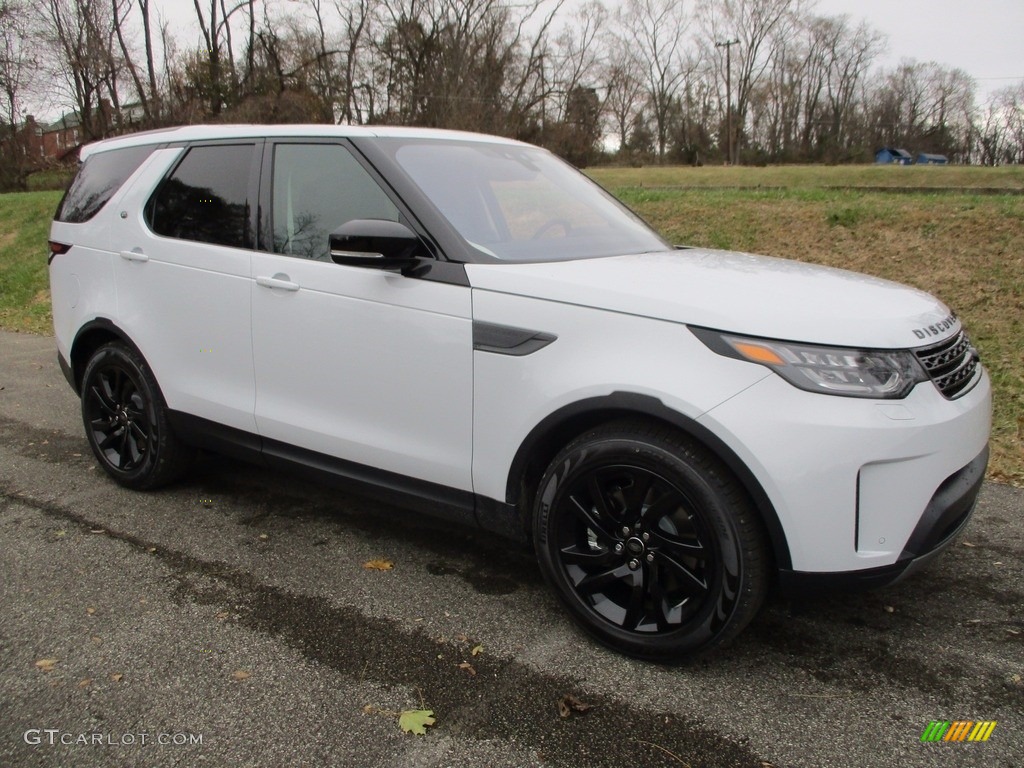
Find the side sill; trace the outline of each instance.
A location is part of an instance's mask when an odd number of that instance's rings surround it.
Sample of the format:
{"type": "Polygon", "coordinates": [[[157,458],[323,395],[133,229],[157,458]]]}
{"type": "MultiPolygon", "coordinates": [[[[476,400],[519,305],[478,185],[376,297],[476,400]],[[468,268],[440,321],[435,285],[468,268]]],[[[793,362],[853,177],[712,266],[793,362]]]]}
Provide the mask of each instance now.
{"type": "Polygon", "coordinates": [[[480,526],[495,533],[515,536],[508,523],[515,513],[514,507],[477,496],[472,492],[456,489],[331,456],[260,436],[179,411],[169,411],[168,415],[172,428],[186,443],[238,459],[281,470],[350,491],[361,493],[391,504],[421,511],[430,516],[477,528],[478,505],[484,513],[480,526]]]}

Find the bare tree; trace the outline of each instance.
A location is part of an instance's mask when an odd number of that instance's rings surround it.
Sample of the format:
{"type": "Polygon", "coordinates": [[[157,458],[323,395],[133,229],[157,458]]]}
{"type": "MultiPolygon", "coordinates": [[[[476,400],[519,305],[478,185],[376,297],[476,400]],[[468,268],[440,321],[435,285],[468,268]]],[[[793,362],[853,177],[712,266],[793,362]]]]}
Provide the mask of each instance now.
{"type": "Polygon", "coordinates": [[[50,53],[49,68],[56,77],[64,81],[71,101],[78,113],[84,138],[100,138],[112,128],[111,104],[116,109],[120,102],[120,82],[121,64],[115,53],[115,32],[109,3],[104,0],[46,0],[37,4],[36,9],[44,50],[50,53]]]}
{"type": "MultiPolygon", "coordinates": [[[[741,133],[746,121],[749,103],[753,91],[775,57],[775,49],[785,38],[790,26],[797,16],[796,12],[801,0],[705,0],[700,16],[704,35],[703,43],[706,53],[716,64],[715,70],[719,83],[724,84],[727,77],[731,79],[735,102],[736,125],[741,133]],[[726,54],[723,48],[714,48],[714,42],[734,38],[740,41],[736,51],[732,54],[732,73],[726,72],[726,54]]],[[[735,156],[730,162],[738,162],[740,141],[733,141],[735,156]]]]}
{"type": "Polygon", "coordinates": [[[696,58],[686,55],[686,31],[690,22],[682,0],[626,0],[619,8],[618,21],[621,33],[633,50],[644,77],[650,111],[654,121],[659,160],[664,160],[670,129],[670,119],[674,103],[687,78],[696,68],[696,58]]]}

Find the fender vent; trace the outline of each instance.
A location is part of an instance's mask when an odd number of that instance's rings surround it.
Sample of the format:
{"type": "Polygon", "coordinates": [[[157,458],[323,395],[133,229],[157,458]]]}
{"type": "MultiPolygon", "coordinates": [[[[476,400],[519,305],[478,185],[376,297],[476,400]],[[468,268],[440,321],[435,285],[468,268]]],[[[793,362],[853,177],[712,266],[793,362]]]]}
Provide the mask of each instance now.
{"type": "Polygon", "coordinates": [[[936,345],[914,350],[917,357],[929,376],[946,399],[954,399],[968,392],[977,382],[980,377],[979,355],[970,342],[966,334],[961,330],[957,335],[936,345]]]}

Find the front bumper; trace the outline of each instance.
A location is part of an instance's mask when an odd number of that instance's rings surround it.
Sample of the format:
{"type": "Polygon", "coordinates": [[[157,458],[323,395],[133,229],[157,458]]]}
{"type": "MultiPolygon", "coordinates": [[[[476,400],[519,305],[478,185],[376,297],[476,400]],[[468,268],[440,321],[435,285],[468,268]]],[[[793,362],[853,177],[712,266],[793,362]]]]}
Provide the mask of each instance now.
{"type": "Polygon", "coordinates": [[[930,382],[919,384],[905,400],[887,401],[837,397],[804,392],[771,375],[703,415],[698,421],[725,442],[755,476],[775,510],[788,550],[789,562],[779,556],[779,563],[790,572],[826,575],[860,571],[869,579],[874,572],[889,581],[892,569],[902,570],[939,547],[972,505],[984,468],[991,421],[991,386],[985,371],[970,392],[954,400],[945,399],[930,382]]]}
{"type": "Polygon", "coordinates": [[[781,570],[779,575],[781,590],[792,593],[879,587],[895,583],[926,566],[952,544],[967,525],[974,511],[984,478],[989,456],[989,449],[987,445],[982,452],[971,462],[945,480],[933,496],[897,561],[890,565],[863,570],[827,573],[781,570]]]}

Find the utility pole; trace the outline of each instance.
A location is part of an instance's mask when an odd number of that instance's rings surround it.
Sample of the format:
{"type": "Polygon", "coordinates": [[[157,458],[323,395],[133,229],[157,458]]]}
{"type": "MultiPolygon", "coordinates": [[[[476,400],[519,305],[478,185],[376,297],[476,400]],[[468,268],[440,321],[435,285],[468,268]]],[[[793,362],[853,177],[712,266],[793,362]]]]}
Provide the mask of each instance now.
{"type": "Polygon", "coordinates": [[[727,53],[727,133],[728,155],[726,164],[729,165],[733,164],[733,135],[732,120],[731,97],[731,47],[739,43],[738,38],[715,43],[716,48],[725,48],[727,53]]]}

